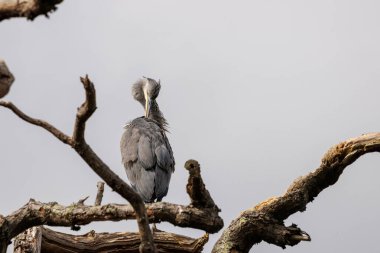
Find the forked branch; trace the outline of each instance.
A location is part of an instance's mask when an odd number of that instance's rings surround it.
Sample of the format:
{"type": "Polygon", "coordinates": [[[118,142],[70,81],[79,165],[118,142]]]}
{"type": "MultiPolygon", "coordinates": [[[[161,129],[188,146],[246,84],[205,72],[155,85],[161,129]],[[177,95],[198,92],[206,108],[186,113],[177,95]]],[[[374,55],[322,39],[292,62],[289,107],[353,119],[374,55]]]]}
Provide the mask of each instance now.
{"type": "Polygon", "coordinates": [[[95,88],[94,86],[87,76],[84,78],[80,78],[86,93],[86,100],[78,110],[75,123],[73,137],[68,136],[58,129],[45,121],[33,118],[27,115],[10,102],[0,101],[0,106],[8,108],[25,121],[43,128],[47,130],[64,143],[69,145],[75,149],[75,150],[92,169],[97,174],[115,191],[130,202],[136,212],[137,221],[141,237],[141,252],[156,252],[153,242],[153,239],[143,201],[139,195],[104,163],[91,148],[86,142],[84,137],[85,131],[85,126],[86,122],[96,109],[95,88]]]}
{"type": "Polygon", "coordinates": [[[302,212],[306,210],[306,205],[314,199],[321,191],[337,182],[340,176],[346,167],[354,162],[362,155],[373,152],[380,152],[380,133],[371,133],[347,140],[329,149],[322,159],[321,165],[313,172],[294,181],[283,196],[271,198],[242,213],[239,217],[235,219],[223,233],[221,237],[215,245],[212,252],[215,253],[232,252],[236,253],[249,251],[253,244],[263,241],[285,248],[286,244],[292,246],[302,241],[306,241],[311,240],[310,236],[295,225],[288,227],[284,226],[284,220],[298,211],[302,212]]]}

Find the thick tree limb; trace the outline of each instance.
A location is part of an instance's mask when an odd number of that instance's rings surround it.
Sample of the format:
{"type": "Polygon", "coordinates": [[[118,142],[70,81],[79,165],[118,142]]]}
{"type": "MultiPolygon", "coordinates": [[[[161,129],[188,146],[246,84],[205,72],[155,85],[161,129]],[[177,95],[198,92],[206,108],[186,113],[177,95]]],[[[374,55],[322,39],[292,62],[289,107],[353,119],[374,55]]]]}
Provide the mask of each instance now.
{"type": "Polygon", "coordinates": [[[96,109],[95,89],[94,86],[87,76],[84,78],[80,78],[86,92],[86,100],[78,110],[75,123],[73,137],[69,137],[50,124],[44,121],[35,119],[30,117],[25,114],[10,102],[0,101],[0,105],[9,108],[17,115],[24,120],[32,124],[42,127],[51,133],[60,140],[74,148],[76,152],[77,152],[96,174],[98,174],[111,188],[131,203],[136,212],[138,227],[142,237],[141,242],[141,252],[155,252],[155,247],[153,243],[153,238],[147,217],[144,203],[140,196],[102,161],[86,142],[84,138],[85,127],[85,123],[96,109]]]}
{"type": "MultiPolygon", "coordinates": [[[[93,231],[83,235],[71,235],[54,231],[41,226],[31,228],[18,235],[15,240],[15,253],[45,253],[49,252],[62,253],[90,253],[105,252],[114,253],[118,252],[131,253],[138,253],[140,241],[140,237],[138,233],[96,233],[93,231]],[[33,249],[39,240],[40,250],[35,252],[33,249]]],[[[200,238],[195,239],[171,233],[161,232],[154,232],[154,241],[157,246],[159,252],[166,253],[197,253],[202,251],[203,247],[208,240],[207,234],[200,238]]]]}
{"type": "Polygon", "coordinates": [[[354,162],[362,155],[373,152],[380,152],[380,133],[371,133],[347,140],[329,149],[322,159],[321,165],[313,172],[294,181],[283,196],[271,198],[242,213],[238,218],[234,220],[224,232],[214,247],[212,252],[216,253],[231,252],[248,252],[254,243],[258,243],[263,240],[284,248],[287,245],[293,246],[301,241],[310,240],[309,235],[295,226],[285,227],[283,221],[295,212],[302,212],[306,210],[306,205],[314,199],[321,191],[337,182],[341,174],[346,167],[354,162]]]}
{"type": "Polygon", "coordinates": [[[24,17],[29,20],[33,20],[35,18],[40,15],[44,15],[47,17],[50,12],[54,12],[57,8],[56,5],[62,2],[64,0],[0,0],[0,21],[11,18],[16,17],[24,17]]]}
{"type": "MultiPolygon", "coordinates": [[[[4,231],[0,230],[0,253],[6,253],[9,242],[10,241],[6,235],[7,232],[2,232],[4,231]]],[[[0,214],[0,227],[2,227],[7,226],[5,217],[0,214]]]]}
{"type": "MultiPolygon", "coordinates": [[[[85,225],[95,221],[116,221],[132,219],[136,219],[136,213],[131,205],[127,205],[109,204],[101,206],[88,206],[76,203],[69,206],[63,206],[55,202],[42,203],[32,199],[20,209],[5,217],[0,217],[0,239],[9,239],[31,227],[42,225],[71,227],[74,225],[85,225]]],[[[177,226],[201,229],[209,233],[217,233],[223,226],[223,221],[213,209],[200,209],[190,206],[177,205],[164,202],[156,202],[158,203],[147,204],[146,206],[149,222],[156,223],[163,221],[169,222],[177,226]]]]}

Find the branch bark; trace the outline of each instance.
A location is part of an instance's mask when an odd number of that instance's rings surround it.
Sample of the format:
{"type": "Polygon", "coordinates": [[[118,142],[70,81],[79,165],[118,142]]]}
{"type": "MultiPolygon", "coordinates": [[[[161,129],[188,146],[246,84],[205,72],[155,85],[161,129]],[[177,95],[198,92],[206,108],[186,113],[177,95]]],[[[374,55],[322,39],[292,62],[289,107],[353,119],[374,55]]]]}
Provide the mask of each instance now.
{"type": "MultiPolygon", "coordinates": [[[[28,240],[25,244],[25,237],[32,237],[28,235],[34,230],[39,229],[41,236],[41,252],[69,253],[76,252],[96,253],[97,252],[114,252],[137,253],[140,242],[140,238],[138,233],[96,233],[93,231],[83,235],[71,235],[58,232],[42,227],[33,227],[16,237],[15,244],[15,252],[20,253],[25,253],[30,251],[20,250],[25,248],[25,246],[21,248],[19,245],[28,245],[28,240]]],[[[207,234],[200,238],[196,239],[175,234],[163,232],[154,232],[154,241],[157,246],[158,251],[164,253],[194,253],[201,252],[208,239],[208,235],[207,234]]],[[[40,253],[40,251],[34,252],[32,253],[40,253]]]]}
{"type": "Polygon", "coordinates": [[[212,252],[217,253],[232,252],[236,253],[243,252],[248,252],[254,243],[258,243],[263,240],[269,243],[285,248],[286,244],[292,246],[297,244],[301,241],[306,241],[311,240],[309,235],[305,232],[301,230],[295,225],[289,227],[285,227],[283,221],[296,212],[302,212],[306,210],[306,205],[314,199],[321,191],[337,182],[340,176],[346,167],[354,162],[362,155],[373,152],[380,152],[380,133],[371,133],[347,140],[329,149],[322,159],[321,165],[313,172],[294,181],[283,196],[271,198],[245,211],[229,225],[215,245],[212,252]]]}
{"type": "Polygon", "coordinates": [[[14,253],[41,253],[42,238],[42,234],[43,232],[41,227],[34,227],[29,229],[28,229],[25,233],[19,234],[14,243],[14,253]]]}
{"type": "MultiPolygon", "coordinates": [[[[109,204],[101,206],[88,206],[76,203],[69,206],[63,206],[55,202],[48,203],[44,203],[31,199],[28,203],[18,210],[7,216],[2,218],[0,225],[0,238],[12,238],[29,228],[42,225],[70,227],[80,225],[85,225],[95,221],[118,221],[123,220],[136,219],[136,213],[131,205],[127,205],[109,204]]],[[[177,205],[163,202],[159,202],[146,205],[149,223],[158,223],[164,221],[169,222],[176,226],[194,228],[203,230],[209,233],[216,233],[222,228],[223,222],[217,213],[209,209],[199,209],[194,207],[177,205]]]]}
{"type": "Polygon", "coordinates": [[[64,0],[0,0],[0,21],[11,18],[18,17],[24,17],[29,20],[33,20],[40,15],[44,15],[49,18],[49,13],[53,12],[57,9],[56,5],[62,2],[64,0]]]}

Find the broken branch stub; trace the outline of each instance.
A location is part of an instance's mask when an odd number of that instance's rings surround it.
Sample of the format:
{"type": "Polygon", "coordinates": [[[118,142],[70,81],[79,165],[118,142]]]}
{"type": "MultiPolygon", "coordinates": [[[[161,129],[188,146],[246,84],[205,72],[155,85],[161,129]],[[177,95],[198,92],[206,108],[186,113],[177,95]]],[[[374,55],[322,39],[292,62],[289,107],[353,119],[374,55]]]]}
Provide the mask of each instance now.
{"type": "Polygon", "coordinates": [[[14,81],[14,77],[12,73],[9,70],[5,62],[1,59],[0,60],[0,98],[1,98],[8,94],[9,91],[14,81]]]}

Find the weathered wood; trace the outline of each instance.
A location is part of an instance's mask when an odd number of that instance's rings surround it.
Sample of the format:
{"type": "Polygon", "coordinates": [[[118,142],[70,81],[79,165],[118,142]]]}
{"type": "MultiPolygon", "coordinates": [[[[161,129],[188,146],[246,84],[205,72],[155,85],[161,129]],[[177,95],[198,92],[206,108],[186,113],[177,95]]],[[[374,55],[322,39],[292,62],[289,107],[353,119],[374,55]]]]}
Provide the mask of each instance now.
{"type": "Polygon", "coordinates": [[[293,246],[302,241],[307,241],[311,240],[309,235],[294,225],[288,227],[284,226],[283,221],[295,212],[302,212],[306,210],[306,205],[314,199],[321,191],[337,182],[340,176],[346,167],[354,162],[360,157],[365,154],[373,152],[380,152],[380,133],[371,133],[347,140],[329,149],[322,159],[320,166],[313,172],[294,181],[283,196],[271,198],[245,211],[229,225],[215,245],[212,252],[217,253],[232,252],[236,253],[249,251],[253,244],[263,241],[279,246],[283,248],[287,245],[293,246]]]}
{"type": "Polygon", "coordinates": [[[4,97],[9,91],[11,86],[14,81],[14,77],[12,73],[9,70],[5,62],[1,59],[0,60],[0,98],[4,97]]]}
{"type": "MultiPolygon", "coordinates": [[[[69,206],[63,206],[55,202],[44,203],[31,199],[28,203],[18,210],[3,218],[3,223],[0,222],[0,235],[6,235],[9,240],[28,228],[39,225],[60,226],[71,227],[75,225],[85,225],[95,221],[117,221],[131,219],[136,219],[135,211],[131,205],[108,204],[101,206],[89,206],[77,203],[69,206]]],[[[146,205],[149,223],[158,223],[162,221],[167,221],[177,226],[201,229],[207,232],[214,233],[220,230],[223,226],[223,221],[218,215],[215,209],[199,209],[195,207],[179,205],[163,202],[159,202],[146,205]]]]}
{"type": "Polygon", "coordinates": [[[221,211],[214,202],[209,192],[206,188],[201,175],[201,171],[199,163],[195,160],[188,160],[185,164],[185,168],[189,171],[189,175],[187,186],[186,185],[187,192],[190,197],[191,201],[191,205],[196,207],[209,208],[214,208],[221,211]]]}
{"type": "MultiPolygon", "coordinates": [[[[70,235],[52,231],[44,228],[44,232],[42,235],[42,253],[54,252],[55,253],[70,253],[74,252],[79,253],[95,253],[99,252],[118,253],[139,253],[140,237],[138,233],[97,233],[93,232],[80,236],[70,235]]],[[[198,239],[195,239],[170,233],[162,232],[156,232],[153,234],[155,243],[158,252],[167,253],[192,253],[201,252],[208,239],[207,235],[198,239]]]]}
{"type": "MultiPolygon", "coordinates": [[[[14,253],[97,253],[101,252],[116,253],[139,253],[140,238],[139,233],[96,233],[93,231],[83,235],[72,235],[58,232],[42,227],[32,227],[16,237],[15,242],[14,253]]],[[[203,237],[196,239],[180,235],[160,231],[154,233],[154,242],[157,247],[158,252],[163,253],[200,253],[208,240],[208,234],[205,234],[203,237]]]]}
{"type": "Polygon", "coordinates": [[[54,11],[58,8],[55,6],[64,0],[0,0],[0,21],[11,18],[16,17],[24,17],[29,20],[33,20],[35,18],[40,15],[45,15],[47,18],[49,13],[54,11]]]}
{"type": "Polygon", "coordinates": [[[43,231],[42,227],[33,227],[26,230],[22,233],[17,236],[14,243],[14,253],[40,253],[41,251],[41,247],[42,235],[43,231]]]}

